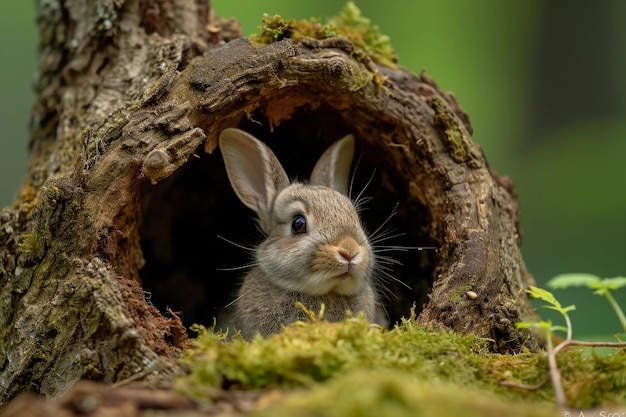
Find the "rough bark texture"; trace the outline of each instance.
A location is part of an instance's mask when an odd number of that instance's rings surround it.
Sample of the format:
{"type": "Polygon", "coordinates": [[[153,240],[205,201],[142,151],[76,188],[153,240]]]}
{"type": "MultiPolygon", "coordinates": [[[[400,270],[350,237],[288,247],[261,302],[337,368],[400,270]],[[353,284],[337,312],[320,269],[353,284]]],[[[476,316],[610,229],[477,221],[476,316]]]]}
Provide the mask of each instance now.
{"type": "Polygon", "coordinates": [[[515,329],[515,322],[535,314],[522,290],[533,282],[521,258],[518,208],[512,184],[490,169],[480,147],[472,141],[469,120],[452,95],[443,93],[428,76],[377,64],[345,38],[282,40],[263,46],[241,37],[237,22],[220,20],[202,0],[71,0],[40,2],[41,58],[30,148],[29,173],[18,201],[0,214],[0,404],[24,390],[52,396],[67,390],[80,377],[109,383],[137,377],[160,380],[179,370],[175,360],[186,343],[185,325],[195,322],[210,324],[232,299],[239,275],[215,270],[245,263],[248,255],[218,239],[218,235],[247,245],[255,228],[231,190],[217,148],[217,136],[223,128],[237,126],[267,140],[291,174],[305,176],[326,145],[348,133],[354,133],[362,157],[355,175],[355,190],[363,190],[374,199],[365,213],[371,229],[377,229],[398,202],[393,226],[406,234],[392,243],[439,247],[438,251],[411,251],[397,255],[404,264],[393,273],[410,288],[390,281],[386,306],[392,320],[408,314],[411,304],[416,303],[419,322],[493,339],[495,351],[514,352],[525,346],[536,350],[537,342],[529,333],[515,329]]]}

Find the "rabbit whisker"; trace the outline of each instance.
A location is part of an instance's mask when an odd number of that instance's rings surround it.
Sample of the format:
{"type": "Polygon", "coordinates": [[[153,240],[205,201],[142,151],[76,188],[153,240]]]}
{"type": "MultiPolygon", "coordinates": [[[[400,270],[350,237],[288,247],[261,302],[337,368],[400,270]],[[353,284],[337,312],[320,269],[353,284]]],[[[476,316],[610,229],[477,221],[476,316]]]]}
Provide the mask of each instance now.
{"type": "Polygon", "coordinates": [[[217,237],[233,245],[234,246],[247,251],[250,252],[254,252],[255,249],[239,244],[224,237],[220,235],[217,235],[217,237]]]}
{"type": "Polygon", "coordinates": [[[243,270],[250,269],[256,266],[257,266],[258,262],[254,262],[246,264],[240,266],[224,268],[216,268],[217,271],[238,271],[243,270]]]}
{"type": "MultiPolygon", "coordinates": [[[[376,239],[377,235],[386,224],[397,214],[396,210],[399,204],[397,201],[396,203],[390,214],[383,222],[375,231],[371,233],[372,239],[376,239]]],[[[383,237],[386,233],[390,233],[386,231],[382,233],[383,237]]]]}
{"type": "Polygon", "coordinates": [[[249,292],[249,290],[240,294],[233,300],[229,303],[224,306],[225,309],[230,307],[232,306],[238,301],[245,295],[249,292]]]}
{"type": "Polygon", "coordinates": [[[401,233],[391,234],[395,232],[395,230],[393,230],[389,229],[371,239],[371,243],[375,246],[379,247],[381,246],[377,243],[383,242],[387,240],[396,238],[401,237],[405,235],[405,233],[401,233]]]}
{"type": "Polygon", "coordinates": [[[389,264],[402,265],[402,261],[398,260],[391,256],[383,255],[376,254],[376,260],[381,261],[381,263],[385,264],[389,264]]]}
{"type": "Polygon", "coordinates": [[[362,213],[363,211],[368,210],[368,207],[365,207],[366,204],[373,200],[373,197],[363,197],[357,202],[355,202],[355,208],[357,212],[358,213],[362,213]]]}
{"type": "Polygon", "coordinates": [[[259,222],[255,222],[254,224],[256,228],[261,234],[264,238],[267,238],[268,236],[261,228],[258,223],[259,222]]]}
{"type": "Polygon", "coordinates": [[[398,283],[406,288],[410,290],[412,290],[412,289],[409,285],[397,278],[392,275],[388,272],[381,268],[376,272],[380,272],[377,274],[377,278],[381,278],[383,281],[388,282],[394,281],[398,283]]]}
{"type": "Polygon", "coordinates": [[[419,250],[417,251],[426,250],[439,250],[439,247],[431,246],[411,246],[389,245],[385,245],[381,246],[377,246],[373,249],[375,253],[392,251],[398,251],[405,252],[409,250],[419,250]]]}
{"type": "Polygon", "coordinates": [[[351,198],[354,181],[355,176],[363,156],[363,153],[361,152],[355,164],[354,171],[353,169],[353,174],[350,180],[350,183],[348,191],[348,197],[351,198]]]}
{"type": "Polygon", "coordinates": [[[385,307],[384,303],[381,302],[380,297],[378,297],[378,304],[382,309],[384,313],[387,320],[390,321],[390,317],[386,307],[385,307]]]}
{"type": "Polygon", "coordinates": [[[378,290],[378,292],[385,300],[390,301],[392,297],[398,300],[400,298],[381,280],[377,280],[379,281],[375,284],[378,290]]]}
{"type": "Polygon", "coordinates": [[[374,251],[374,253],[378,255],[378,254],[388,252],[404,252],[408,251],[408,249],[403,247],[389,247],[387,248],[376,248],[374,251]]]}
{"type": "Polygon", "coordinates": [[[374,169],[372,174],[371,176],[363,188],[354,200],[355,202],[355,206],[358,212],[361,205],[363,204],[361,200],[362,195],[372,182],[376,172],[376,169],[374,169]]]}
{"type": "Polygon", "coordinates": [[[386,262],[379,262],[379,266],[378,264],[377,266],[387,271],[393,271],[393,268],[392,268],[386,265],[390,264],[392,263],[386,262]]]}
{"type": "Polygon", "coordinates": [[[384,271],[388,273],[389,273],[393,272],[393,268],[388,267],[384,266],[380,265],[382,266],[379,266],[380,270],[380,272],[384,271]]]}
{"type": "Polygon", "coordinates": [[[407,247],[407,249],[414,249],[419,251],[426,250],[433,250],[437,251],[441,248],[440,247],[430,246],[417,246],[415,247],[407,247]]]}
{"type": "Polygon", "coordinates": [[[389,300],[390,299],[388,295],[392,293],[391,289],[389,288],[383,280],[379,278],[378,274],[376,272],[375,276],[376,280],[376,287],[380,290],[379,293],[384,295],[385,299],[389,300]]]}
{"type": "MultiPolygon", "coordinates": [[[[401,266],[404,264],[398,260],[394,259],[390,257],[379,257],[377,259],[381,265],[394,265],[401,266]]],[[[385,267],[391,269],[393,268],[387,267],[385,267]]]]}

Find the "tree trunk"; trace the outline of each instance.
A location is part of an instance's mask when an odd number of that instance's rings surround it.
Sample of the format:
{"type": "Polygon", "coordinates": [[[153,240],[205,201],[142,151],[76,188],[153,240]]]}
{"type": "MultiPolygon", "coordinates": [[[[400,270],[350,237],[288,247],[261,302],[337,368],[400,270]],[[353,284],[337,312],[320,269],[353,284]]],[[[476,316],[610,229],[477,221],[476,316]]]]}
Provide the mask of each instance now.
{"type": "Polygon", "coordinates": [[[512,183],[491,170],[479,146],[472,141],[470,122],[451,94],[443,93],[425,73],[417,76],[392,63],[382,64],[344,37],[315,39],[286,32],[281,40],[261,45],[242,37],[237,22],[218,19],[206,2],[197,0],[40,2],[41,65],[33,118],[28,177],[15,204],[3,210],[0,219],[0,404],[23,390],[56,396],[81,377],[110,383],[130,378],[163,379],[178,371],[176,360],[186,341],[185,326],[195,322],[210,325],[233,299],[240,273],[217,270],[247,263],[249,255],[217,237],[251,246],[257,238],[249,214],[230,189],[216,143],[220,130],[236,126],[263,139],[274,149],[290,175],[306,176],[324,147],[347,133],[354,133],[361,159],[354,175],[354,188],[373,198],[364,218],[372,231],[382,224],[398,203],[397,213],[388,224],[405,234],[389,244],[435,247],[439,250],[410,250],[395,256],[403,264],[393,273],[398,280],[388,283],[386,307],[392,321],[407,315],[415,302],[419,322],[494,339],[493,350],[512,353],[525,346],[533,350],[539,345],[530,333],[516,329],[514,323],[535,314],[522,290],[534,282],[521,258],[517,203],[512,183]]]}

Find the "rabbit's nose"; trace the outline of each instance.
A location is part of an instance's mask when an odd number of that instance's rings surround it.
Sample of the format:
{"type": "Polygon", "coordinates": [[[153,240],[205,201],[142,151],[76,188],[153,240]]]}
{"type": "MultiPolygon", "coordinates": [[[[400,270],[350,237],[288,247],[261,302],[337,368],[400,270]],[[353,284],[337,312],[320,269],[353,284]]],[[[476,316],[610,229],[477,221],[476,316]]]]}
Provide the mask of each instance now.
{"type": "Polygon", "coordinates": [[[359,255],[360,251],[360,247],[356,241],[353,238],[347,237],[339,241],[337,245],[337,251],[339,255],[349,262],[359,255]]]}
{"type": "Polygon", "coordinates": [[[338,252],[345,260],[350,261],[355,258],[358,254],[358,252],[351,253],[341,248],[339,248],[338,252]]]}

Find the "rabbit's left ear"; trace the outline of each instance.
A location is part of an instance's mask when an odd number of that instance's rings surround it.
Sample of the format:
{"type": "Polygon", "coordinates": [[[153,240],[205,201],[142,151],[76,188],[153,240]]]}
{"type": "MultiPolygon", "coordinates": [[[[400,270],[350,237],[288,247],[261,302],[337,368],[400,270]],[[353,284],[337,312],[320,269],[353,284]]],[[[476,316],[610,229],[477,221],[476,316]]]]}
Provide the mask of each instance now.
{"type": "Polygon", "coordinates": [[[348,191],[349,177],[355,148],[353,135],[349,134],[333,144],[324,152],[314,167],[310,179],[311,185],[320,185],[332,188],[341,193],[346,195],[348,191]]]}

